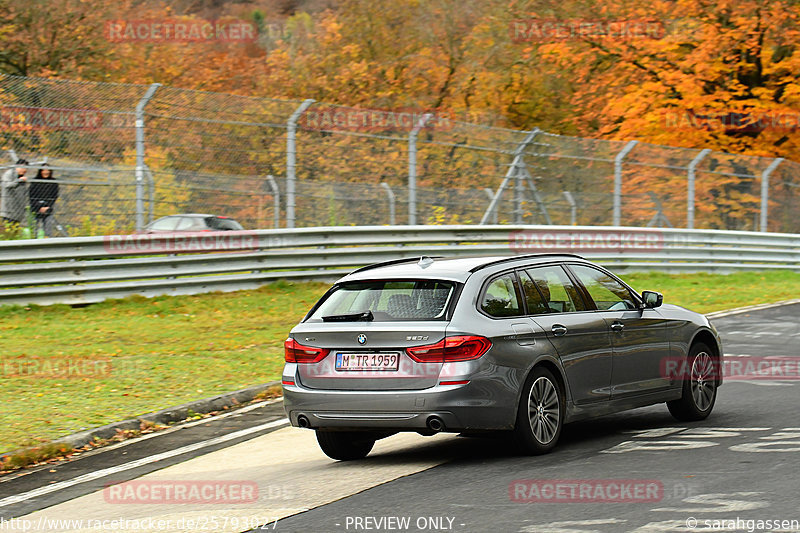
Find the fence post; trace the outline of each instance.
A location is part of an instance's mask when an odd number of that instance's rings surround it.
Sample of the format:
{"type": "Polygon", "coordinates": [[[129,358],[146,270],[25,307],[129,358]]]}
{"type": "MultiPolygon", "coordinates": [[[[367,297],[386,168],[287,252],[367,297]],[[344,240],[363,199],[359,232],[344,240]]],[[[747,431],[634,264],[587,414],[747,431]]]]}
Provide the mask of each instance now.
{"type": "Polygon", "coordinates": [[[505,176],[503,181],[494,196],[483,216],[480,222],[480,226],[486,224],[491,213],[495,210],[501,196],[511,177],[517,176],[517,183],[522,179],[518,176],[518,167],[522,161],[525,149],[535,138],[540,132],[539,128],[535,128],[534,130],[530,131],[523,141],[519,143],[514,153],[514,158],[505,176]]]}
{"type": "Polygon", "coordinates": [[[144,110],[147,104],[161,84],[157,83],[152,83],[138,103],[135,109],[135,136],[136,158],[135,175],[136,197],[136,231],[141,231],[144,225],[144,185],[143,187],[145,169],[144,160],[145,154],[144,131],[144,110]]]}
{"type": "Polygon", "coordinates": [[[621,226],[622,188],[622,164],[624,159],[628,154],[638,143],[635,139],[627,143],[615,157],[614,162],[614,181],[613,204],[613,215],[612,226],[621,226]]]}
{"type": "Polygon", "coordinates": [[[577,218],[577,205],[571,192],[567,191],[563,191],[563,195],[566,199],[570,207],[570,214],[571,212],[570,221],[571,225],[575,226],[577,218]]]}
{"type": "MultiPolygon", "coordinates": [[[[490,204],[494,198],[494,191],[491,189],[487,187],[488,188],[484,188],[484,192],[485,192],[489,200],[490,204]]],[[[492,220],[492,224],[497,224],[498,217],[496,211],[491,212],[492,220]]]]}
{"type": "MultiPolygon", "coordinates": [[[[523,204],[525,199],[524,174],[515,166],[514,209],[514,223],[518,225],[523,224],[524,216],[523,204]]],[[[521,166],[525,166],[525,164],[520,157],[521,166]]]]}
{"type": "Polygon", "coordinates": [[[687,209],[687,229],[694,229],[695,209],[695,170],[697,166],[711,151],[711,149],[703,149],[691,162],[688,167],[688,186],[687,209]]]}
{"type": "Polygon", "coordinates": [[[760,232],[767,232],[768,218],[769,181],[769,178],[772,173],[784,160],[784,158],[777,158],[762,172],[761,179],[761,197],[760,220],[760,232]]]}
{"type": "Polygon", "coordinates": [[[396,197],[393,191],[389,185],[385,182],[381,182],[380,186],[385,189],[388,198],[389,206],[389,222],[391,226],[395,225],[396,221],[396,197]]]}
{"type": "Polygon", "coordinates": [[[295,196],[296,170],[296,131],[297,121],[302,113],[316,101],[312,99],[306,99],[298,106],[287,121],[287,151],[286,155],[287,159],[286,170],[286,194],[287,198],[286,213],[286,228],[295,228],[295,207],[296,203],[295,196]]]}
{"type": "Polygon", "coordinates": [[[267,180],[269,184],[273,194],[273,227],[277,229],[280,227],[280,191],[276,181],[272,175],[268,175],[267,180]]]}
{"type": "Polygon", "coordinates": [[[416,204],[417,196],[416,184],[417,148],[416,143],[418,134],[421,128],[423,128],[432,115],[430,112],[422,115],[417,123],[411,131],[408,138],[409,154],[408,185],[408,225],[416,225],[416,204]]]}
{"type": "Polygon", "coordinates": [[[149,167],[150,166],[145,165],[145,169],[148,180],[148,195],[149,199],[148,214],[148,223],[153,222],[154,218],[155,189],[155,183],[153,174],[149,167]]]}

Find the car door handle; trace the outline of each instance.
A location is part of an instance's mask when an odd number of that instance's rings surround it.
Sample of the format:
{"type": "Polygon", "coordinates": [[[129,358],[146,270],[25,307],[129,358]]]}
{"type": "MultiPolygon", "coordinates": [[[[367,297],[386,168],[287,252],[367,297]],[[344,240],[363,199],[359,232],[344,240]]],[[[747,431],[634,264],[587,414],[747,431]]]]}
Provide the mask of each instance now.
{"type": "Polygon", "coordinates": [[[616,332],[620,332],[624,330],[625,325],[619,322],[615,322],[610,325],[611,330],[612,330],[616,332]]]}
{"type": "Polygon", "coordinates": [[[551,330],[555,336],[562,336],[566,334],[568,330],[565,326],[558,324],[556,324],[552,326],[551,330]]]}

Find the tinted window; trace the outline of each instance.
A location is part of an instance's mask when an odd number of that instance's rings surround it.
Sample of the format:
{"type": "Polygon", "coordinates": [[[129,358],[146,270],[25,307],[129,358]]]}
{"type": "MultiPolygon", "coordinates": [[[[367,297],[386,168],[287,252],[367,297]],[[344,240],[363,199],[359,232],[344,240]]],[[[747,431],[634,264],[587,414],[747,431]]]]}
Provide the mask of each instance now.
{"type": "Polygon", "coordinates": [[[570,268],[586,289],[599,310],[617,310],[636,309],[637,305],[629,290],[618,281],[607,274],[597,269],[582,265],[570,265],[570,268]]]}
{"type": "Polygon", "coordinates": [[[574,285],[561,266],[545,266],[528,269],[526,271],[534,281],[544,298],[544,302],[552,312],[567,312],[582,311],[586,309],[585,305],[574,285]]]}
{"type": "Polygon", "coordinates": [[[165,217],[154,222],[150,225],[149,229],[153,231],[170,231],[174,230],[178,217],[165,217]]]}
{"type": "Polygon", "coordinates": [[[505,274],[491,281],[486,288],[481,304],[481,309],[491,316],[498,317],[503,317],[518,316],[522,314],[522,310],[516,289],[516,283],[514,274],[505,274]]]}
{"type": "Polygon", "coordinates": [[[232,219],[226,218],[210,217],[205,220],[209,228],[220,230],[230,230],[234,231],[239,230],[243,230],[243,227],[239,223],[232,219]]]}
{"type": "Polygon", "coordinates": [[[550,312],[550,309],[544,301],[541,293],[537,288],[535,283],[525,271],[519,273],[527,306],[527,310],[529,314],[542,314],[550,312]]]}
{"type": "Polygon", "coordinates": [[[429,280],[388,280],[378,281],[350,282],[337,286],[319,306],[309,318],[321,320],[326,316],[360,314],[371,310],[375,321],[430,320],[444,320],[446,316],[446,309],[454,293],[455,283],[449,281],[429,280]]]}

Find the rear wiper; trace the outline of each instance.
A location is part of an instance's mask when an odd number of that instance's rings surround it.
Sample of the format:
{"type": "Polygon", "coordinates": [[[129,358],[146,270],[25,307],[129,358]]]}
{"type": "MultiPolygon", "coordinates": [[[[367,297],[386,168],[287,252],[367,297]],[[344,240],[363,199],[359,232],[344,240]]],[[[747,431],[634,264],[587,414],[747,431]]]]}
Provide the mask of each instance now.
{"type": "Polygon", "coordinates": [[[321,317],[323,321],[371,321],[374,319],[371,309],[364,312],[351,314],[331,315],[321,317]]]}

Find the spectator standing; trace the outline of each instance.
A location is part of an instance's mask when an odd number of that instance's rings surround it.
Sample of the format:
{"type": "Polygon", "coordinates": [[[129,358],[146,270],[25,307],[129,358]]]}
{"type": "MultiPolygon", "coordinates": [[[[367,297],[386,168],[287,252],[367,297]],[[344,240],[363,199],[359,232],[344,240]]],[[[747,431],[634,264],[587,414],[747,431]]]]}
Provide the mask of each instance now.
{"type": "Polygon", "coordinates": [[[25,220],[25,211],[28,204],[28,197],[26,187],[26,176],[28,161],[24,159],[19,159],[15,167],[10,169],[5,172],[0,180],[0,216],[6,224],[12,223],[22,225],[25,220]]]}
{"type": "Polygon", "coordinates": [[[34,182],[31,183],[29,189],[29,195],[31,211],[35,216],[36,226],[34,233],[34,237],[40,236],[38,231],[41,229],[44,235],[48,237],[54,235],[54,226],[53,207],[59,196],[59,186],[54,177],[52,171],[47,164],[43,164],[38,171],[34,182]]]}

